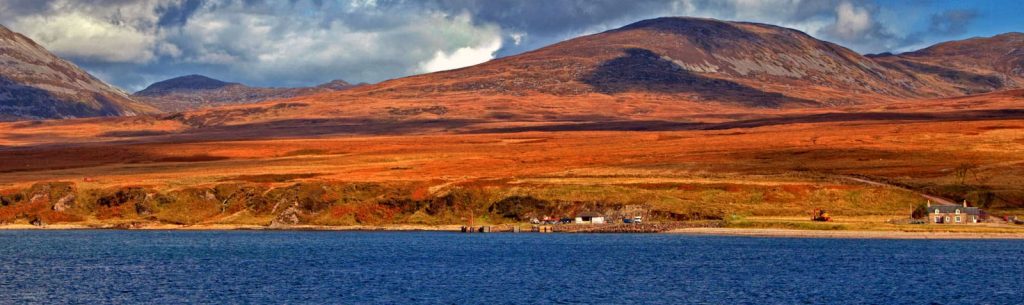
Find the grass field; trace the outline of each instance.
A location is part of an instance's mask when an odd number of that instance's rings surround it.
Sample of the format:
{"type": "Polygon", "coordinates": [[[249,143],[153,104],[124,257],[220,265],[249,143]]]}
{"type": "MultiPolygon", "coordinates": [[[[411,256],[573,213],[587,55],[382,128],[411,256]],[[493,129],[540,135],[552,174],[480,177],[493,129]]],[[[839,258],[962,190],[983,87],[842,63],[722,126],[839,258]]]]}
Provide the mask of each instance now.
{"type": "MultiPolygon", "coordinates": [[[[506,223],[542,216],[563,217],[590,209],[614,215],[638,208],[661,220],[734,219],[732,226],[859,229],[926,230],[928,226],[901,226],[884,224],[888,219],[905,218],[924,201],[919,192],[959,201],[966,200],[997,215],[1024,213],[1024,120],[1011,116],[961,118],[943,116],[909,119],[842,118],[816,121],[779,118],[767,123],[722,125],[708,129],[682,129],[661,124],[626,124],[628,130],[616,130],[622,123],[573,123],[575,127],[536,129],[537,122],[482,123],[444,131],[444,120],[397,134],[352,132],[353,125],[340,130],[313,124],[299,132],[295,126],[250,126],[243,132],[224,133],[220,128],[189,130],[176,121],[146,118],[5,123],[0,134],[0,223],[26,223],[38,218],[50,223],[74,222],[87,223],[144,222],[179,224],[222,224],[267,225],[272,223],[325,225],[460,224],[471,216],[480,223],[506,223]],[[820,224],[802,222],[815,207],[829,210],[838,220],[854,219],[858,221],[820,224]],[[857,177],[885,184],[876,186],[847,179],[857,177]]],[[[373,123],[364,123],[369,131],[387,127],[373,123]]]]}

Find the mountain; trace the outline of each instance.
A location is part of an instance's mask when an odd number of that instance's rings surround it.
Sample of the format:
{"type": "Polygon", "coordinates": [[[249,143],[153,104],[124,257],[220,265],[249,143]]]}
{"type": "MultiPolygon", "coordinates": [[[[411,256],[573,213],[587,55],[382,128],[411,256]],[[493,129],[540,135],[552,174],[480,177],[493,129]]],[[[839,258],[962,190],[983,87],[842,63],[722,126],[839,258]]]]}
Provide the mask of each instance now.
{"type": "Polygon", "coordinates": [[[231,83],[225,82],[200,75],[188,75],[158,82],[153,84],[141,91],[138,92],[134,95],[145,96],[158,96],[170,94],[177,92],[185,92],[207,90],[213,90],[234,85],[241,85],[237,83],[231,83]]]}
{"type": "Polygon", "coordinates": [[[672,17],[645,20],[614,30],[569,40],[528,53],[503,58],[472,67],[406,78],[382,84],[370,94],[394,96],[474,91],[483,94],[524,95],[532,92],[560,96],[579,96],[593,93],[611,95],[634,93],[672,97],[679,100],[721,102],[753,107],[815,106],[844,103],[853,98],[873,96],[910,97],[923,95],[913,90],[914,79],[844,47],[819,40],[799,31],[765,24],[721,21],[710,19],[672,17]]]}
{"type": "Polygon", "coordinates": [[[251,87],[238,83],[225,82],[200,75],[188,75],[155,83],[133,95],[135,99],[146,102],[164,111],[175,112],[222,105],[254,103],[267,100],[284,98],[350,89],[357,86],[341,80],[336,80],[313,87],[293,88],[269,88],[251,87]]]}
{"type": "Polygon", "coordinates": [[[641,21],[618,29],[573,39],[520,55],[506,57],[468,68],[410,77],[381,84],[368,94],[382,96],[442,95],[457,92],[475,92],[485,95],[521,95],[539,93],[560,96],[578,96],[594,93],[613,95],[632,93],[674,97],[680,100],[721,102],[756,107],[809,106],[839,105],[878,98],[889,99],[947,97],[1021,87],[1024,56],[1024,42],[1020,33],[1014,33],[940,44],[920,51],[897,55],[863,56],[839,45],[819,40],[797,30],[764,24],[693,18],[668,17],[641,21]]]}
{"type": "Polygon", "coordinates": [[[765,24],[697,18],[668,17],[646,20],[601,33],[575,38],[533,51],[459,69],[412,76],[347,90],[293,98],[286,102],[248,107],[212,108],[178,117],[196,126],[278,121],[302,122],[302,118],[425,121],[443,119],[462,122],[643,121],[684,121],[717,122],[778,114],[783,111],[845,111],[851,107],[878,109],[897,103],[951,97],[1021,88],[1020,67],[1024,45],[1016,34],[945,43],[916,52],[865,56],[833,43],[819,40],[796,30],[765,24]]]}
{"type": "Polygon", "coordinates": [[[54,55],[27,37],[0,26],[0,120],[43,119],[108,116],[127,116],[159,112],[154,108],[135,101],[122,91],[99,80],[75,65],[54,55]]]}

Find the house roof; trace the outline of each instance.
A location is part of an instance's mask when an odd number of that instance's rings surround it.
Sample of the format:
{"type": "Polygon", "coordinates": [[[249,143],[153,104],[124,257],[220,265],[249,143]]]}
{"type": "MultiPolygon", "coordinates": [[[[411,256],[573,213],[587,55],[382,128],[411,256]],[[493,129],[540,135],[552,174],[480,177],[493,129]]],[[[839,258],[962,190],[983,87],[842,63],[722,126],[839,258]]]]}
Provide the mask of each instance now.
{"type": "Polygon", "coordinates": [[[928,214],[934,214],[937,210],[941,213],[951,213],[955,214],[958,209],[962,214],[975,215],[981,215],[981,210],[976,207],[964,207],[961,205],[934,205],[928,208],[928,214]]]}
{"type": "Polygon", "coordinates": [[[584,212],[577,215],[579,217],[603,217],[603,215],[599,213],[590,211],[586,211],[588,212],[584,212]]]}

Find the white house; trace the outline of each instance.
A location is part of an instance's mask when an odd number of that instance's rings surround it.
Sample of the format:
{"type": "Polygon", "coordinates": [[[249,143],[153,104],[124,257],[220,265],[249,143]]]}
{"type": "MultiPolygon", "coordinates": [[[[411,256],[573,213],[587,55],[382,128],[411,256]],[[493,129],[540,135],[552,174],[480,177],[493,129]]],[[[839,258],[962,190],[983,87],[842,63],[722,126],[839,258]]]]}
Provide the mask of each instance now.
{"type": "Polygon", "coordinates": [[[575,221],[576,224],[604,224],[605,220],[604,216],[598,213],[594,212],[585,212],[576,216],[575,221]]]}

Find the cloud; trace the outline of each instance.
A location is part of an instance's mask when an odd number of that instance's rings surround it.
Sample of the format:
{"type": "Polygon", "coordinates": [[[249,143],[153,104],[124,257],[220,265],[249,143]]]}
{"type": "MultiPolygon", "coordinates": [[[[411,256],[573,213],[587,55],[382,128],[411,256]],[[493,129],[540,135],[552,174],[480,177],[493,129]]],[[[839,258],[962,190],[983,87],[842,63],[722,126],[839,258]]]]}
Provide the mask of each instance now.
{"type": "Polygon", "coordinates": [[[873,22],[870,13],[865,9],[854,6],[847,2],[842,2],[836,9],[836,23],[831,27],[831,31],[840,38],[847,40],[854,40],[861,39],[873,26],[873,22]]]}
{"type": "Polygon", "coordinates": [[[511,38],[515,46],[516,46],[520,45],[523,41],[523,40],[527,35],[528,34],[515,32],[510,34],[510,38],[511,38]]]}
{"type": "Polygon", "coordinates": [[[34,16],[17,20],[11,27],[25,35],[32,37],[39,43],[51,51],[65,56],[79,59],[106,62],[119,62],[142,63],[148,62],[154,58],[153,48],[156,44],[156,37],[139,31],[132,27],[113,24],[97,18],[76,13],[70,13],[61,15],[47,16],[34,16]]]}
{"type": "Polygon", "coordinates": [[[420,70],[424,72],[432,72],[456,69],[485,62],[494,58],[494,53],[502,47],[502,39],[496,39],[488,44],[475,47],[466,47],[458,49],[449,54],[439,50],[432,59],[420,65],[420,70]]]}
{"type": "Polygon", "coordinates": [[[280,15],[281,11],[309,12],[320,8],[312,4],[266,4],[254,6],[237,3],[202,6],[179,28],[164,31],[165,38],[183,51],[178,61],[200,66],[220,74],[247,76],[242,81],[250,84],[300,86],[341,78],[356,81],[375,81],[422,72],[426,69],[450,69],[478,63],[493,57],[493,52],[501,46],[501,30],[495,25],[475,23],[470,15],[435,12],[419,14],[397,14],[392,17],[377,16],[377,23],[363,23],[370,13],[360,10],[377,10],[373,2],[353,2],[353,6],[346,6],[341,16],[323,16],[292,13],[280,15]]]}
{"type": "Polygon", "coordinates": [[[0,14],[6,20],[14,20],[12,28],[33,38],[59,55],[68,58],[107,80],[130,90],[139,90],[152,82],[185,74],[198,73],[257,86],[306,86],[340,78],[356,82],[373,82],[422,72],[426,69],[450,69],[473,64],[492,58],[494,51],[502,45],[503,30],[493,23],[475,20],[473,16],[462,11],[452,12],[415,4],[407,5],[392,1],[312,1],[300,0],[278,1],[243,0],[47,0],[35,1],[6,0],[0,4],[17,10],[18,15],[0,14]]]}
{"type": "Polygon", "coordinates": [[[955,10],[949,10],[939,13],[934,14],[930,17],[930,21],[928,30],[932,33],[937,34],[958,35],[966,32],[968,25],[974,21],[979,15],[976,11],[972,10],[957,9],[955,10]]]}

